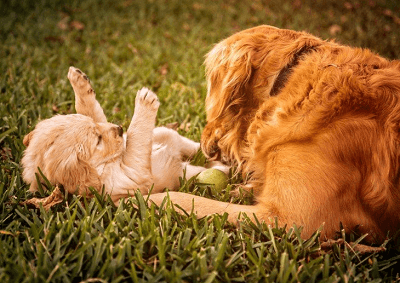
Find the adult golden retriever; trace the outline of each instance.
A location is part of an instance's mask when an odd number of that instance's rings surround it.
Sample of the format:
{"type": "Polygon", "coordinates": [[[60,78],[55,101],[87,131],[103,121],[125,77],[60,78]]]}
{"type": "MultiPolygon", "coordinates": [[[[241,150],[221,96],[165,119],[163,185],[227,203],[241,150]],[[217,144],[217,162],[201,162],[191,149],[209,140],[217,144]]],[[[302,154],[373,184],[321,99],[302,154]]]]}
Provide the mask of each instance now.
{"type": "MultiPolygon", "coordinates": [[[[208,157],[234,163],[251,176],[249,183],[245,187],[255,195],[255,205],[240,205],[221,202],[178,192],[169,192],[172,202],[190,212],[194,202],[194,210],[198,216],[228,212],[230,221],[236,222],[240,212],[244,212],[251,218],[255,215],[258,219],[269,223],[277,216],[281,224],[304,226],[303,237],[308,237],[324,223],[323,234],[331,238],[342,224],[346,231],[369,233],[371,241],[381,242],[390,232],[395,233],[400,227],[400,144],[400,62],[387,60],[366,49],[353,48],[322,40],[307,33],[280,29],[268,26],[259,26],[235,34],[216,45],[208,54],[205,61],[208,86],[208,92],[206,100],[207,124],[202,135],[201,148],[208,157]]],[[[151,199],[159,205],[166,194],[152,194],[151,199]]]]}

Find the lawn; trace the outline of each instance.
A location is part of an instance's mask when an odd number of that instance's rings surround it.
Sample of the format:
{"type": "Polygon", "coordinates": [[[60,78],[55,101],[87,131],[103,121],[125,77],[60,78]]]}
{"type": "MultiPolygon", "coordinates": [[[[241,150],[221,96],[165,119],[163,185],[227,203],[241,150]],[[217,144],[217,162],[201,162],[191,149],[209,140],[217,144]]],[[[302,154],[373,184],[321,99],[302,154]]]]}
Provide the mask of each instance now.
{"type": "MultiPolygon", "coordinates": [[[[279,1],[207,0],[203,1],[155,0],[86,0],[9,0],[0,2],[0,216],[0,282],[214,282],[357,282],[389,282],[399,280],[400,245],[389,238],[382,246],[387,250],[375,253],[357,251],[355,244],[363,239],[350,235],[340,235],[345,241],[324,249],[317,230],[309,240],[301,240],[301,227],[281,227],[278,222],[274,227],[243,221],[237,228],[226,222],[226,215],[210,217],[198,220],[192,215],[180,215],[170,205],[160,208],[145,205],[145,197],[138,193],[125,204],[115,207],[112,202],[99,196],[88,200],[74,196],[48,210],[30,208],[20,203],[33,197],[22,180],[20,160],[24,150],[22,139],[41,120],[57,114],[74,113],[73,91],[66,76],[70,65],[81,68],[91,79],[109,121],[127,127],[133,114],[135,93],[141,86],[149,87],[158,94],[161,104],[158,114],[157,126],[177,123],[181,134],[198,141],[205,124],[204,102],[206,91],[203,62],[205,54],[219,41],[237,31],[261,24],[268,24],[283,28],[308,31],[325,39],[333,39],[344,44],[369,48],[390,59],[400,58],[400,2],[375,0],[343,1],[315,1],[309,0],[279,1]]],[[[224,201],[231,201],[229,192],[241,179],[234,176],[226,189],[218,194],[192,180],[181,180],[181,190],[224,201]]],[[[206,161],[200,152],[193,162],[200,165],[206,161]]],[[[252,200],[240,197],[232,200],[244,204],[252,200]]],[[[50,192],[38,192],[37,196],[45,196],[50,192]]]]}

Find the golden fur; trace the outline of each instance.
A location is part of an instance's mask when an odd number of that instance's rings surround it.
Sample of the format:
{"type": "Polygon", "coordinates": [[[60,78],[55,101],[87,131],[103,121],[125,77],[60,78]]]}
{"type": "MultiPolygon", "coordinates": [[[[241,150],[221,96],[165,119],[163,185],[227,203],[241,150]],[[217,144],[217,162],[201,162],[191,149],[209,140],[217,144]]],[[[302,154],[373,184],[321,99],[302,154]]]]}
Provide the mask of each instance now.
{"type": "MultiPolygon", "coordinates": [[[[161,192],[165,188],[172,190],[179,188],[179,178],[183,176],[185,169],[187,179],[206,169],[199,166],[194,166],[181,160],[184,156],[189,157],[195,154],[200,148],[200,144],[181,136],[175,131],[162,127],[154,128],[156,115],[159,105],[157,95],[145,88],[141,89],[136,96],[134,115],[125,137],[121,127],[107,122],[106,118],[86,75],[78,69],[71,67],[67,75],[75,91],[75,103],[78,114],[60,115],[39,122],[33,131],[24,137],[24,145],[27,146],[22,159],[24,181],[30,185],[30,191],[36,191],[38,186],[36,176],[39,167],[50,182],[55,185],[60,183],[69,193],[90,194],[87,188],[92,187],[100,192],[104,186],[106,192],[114,200],[132,195],[136,189],[140,189],[143,194],[147,194],[154,184],[153,193],[161,192]]],[[[221,169],[227,168],[218,164],[214,166],[221,169]]]]}
{"type": "MultiPolygon", "coordinates": [[[[356,230],[370,235],[369,240],[379,242],[400,229],[400,203],[399,172],[400,150],[399,142],[400,124],[400,62],[387,60],[365,49],[353,48],[322,40],[307,33],[279,29],[268,26],[261,26],[237,33],[216,45],[208,54],[205,61],[208,86],[208,92],[206,100],[207,124],[202,136],[202,149],[208,157],[236,164],[251,176],[246,188],[255,195],[255,204],[246,206],[224,203],[180,193],[170,193],[171,200],[190,212],[194,200],[194,210],[199,216],[228,212],[230,221],[236,221],[239,212],[246,212],[248,216],[256,215],[258,219],[269,223],[276,216],[282,224],[304,226],[303,236],[308,237],[324,223],[324,236],[333,237],[341,222],[347,232],[356,230]],[[292,66],[285,82],[277,82],[278,75],[292,66]],[[271,92],[275,84],[280,86],[278,93],[271,97],[271,92]]],[[[152,200],[159,204],[166,194],[151,195],[152,200]]]]}

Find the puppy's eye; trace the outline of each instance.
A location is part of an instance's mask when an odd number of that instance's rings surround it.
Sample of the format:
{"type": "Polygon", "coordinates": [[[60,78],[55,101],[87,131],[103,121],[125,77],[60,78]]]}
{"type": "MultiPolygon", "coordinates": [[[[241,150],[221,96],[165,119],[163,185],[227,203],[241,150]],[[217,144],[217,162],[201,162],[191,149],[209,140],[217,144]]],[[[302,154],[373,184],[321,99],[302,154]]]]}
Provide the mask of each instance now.
{"type": "Polygon", "coordinates": [[[98,138],[97,146],[98,145],[102,142],[102,135],[99,135],[98,138]]]}

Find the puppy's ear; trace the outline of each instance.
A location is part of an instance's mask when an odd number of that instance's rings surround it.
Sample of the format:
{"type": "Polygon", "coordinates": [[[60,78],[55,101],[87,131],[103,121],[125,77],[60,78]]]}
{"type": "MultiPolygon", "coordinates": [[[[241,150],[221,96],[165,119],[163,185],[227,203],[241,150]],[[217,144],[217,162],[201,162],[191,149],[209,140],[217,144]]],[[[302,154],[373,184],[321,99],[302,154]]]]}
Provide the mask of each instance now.
{"type": "Polygon", "coordinates": [[[89,187],[92,187],[98,191],[100,191],[102,186],[100,178],[95,169],[80,156],[79,150],[69,150],[60,151],[54,152],[54,156],[58,156],[50,159],[46,166],[45,174],[53,184],[62,184],[69,193],[77,193],[81,195],[90,195],[89,187]]]}
{"type": "Polygon", "coordinates": [[[100,191],[101,189],[101,183],[100,178],[95,169],[86,162],[81,160],[76,164],[69,167],[67,167],[63,174],[61,175],[63,179],[60,183],[64,184],[64,188],[71,193],[77,193],[81,195],[91,195],[91,194],[88,188],[92,186],[95,190],[100,191]]]}
{"type": "Polygon", "coordinates": [[[33,136],[33,132],[35,131],[32,131],[26,135],[25,136],[23,140],[23,143],[27,148],[33,136]]]}

